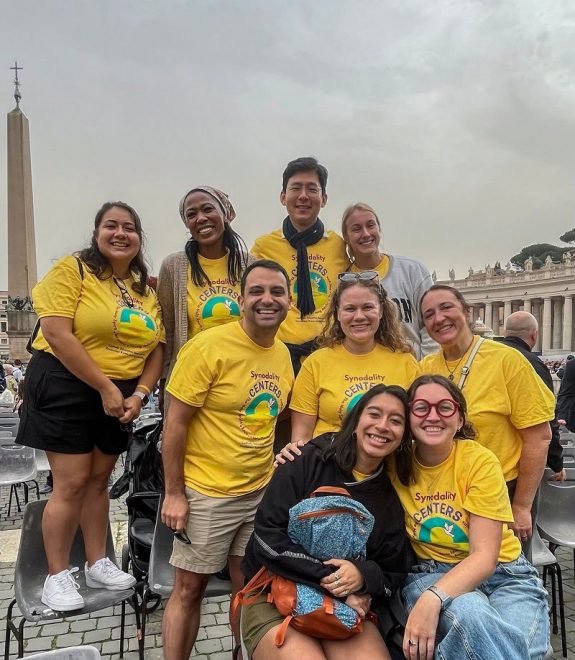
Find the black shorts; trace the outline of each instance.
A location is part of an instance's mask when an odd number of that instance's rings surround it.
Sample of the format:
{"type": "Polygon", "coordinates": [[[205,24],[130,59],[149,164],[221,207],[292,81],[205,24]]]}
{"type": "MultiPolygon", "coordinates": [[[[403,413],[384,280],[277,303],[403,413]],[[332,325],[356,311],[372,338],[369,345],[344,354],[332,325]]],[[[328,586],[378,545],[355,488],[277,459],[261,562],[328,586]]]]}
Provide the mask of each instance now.
{"type": "MultiPolygon", "coordinates": [[[[54,355],[36,350],[27,367],[21,417],[16,442],[33,448],[60,453],[75,454],[89,453],[96,447],[105,454],[116,455],[125,452],[131,431],[122,426],[118,419],[105,414],[99,392],[73,375],[54,355]]],[[[124,381],[114,381],[124,396],[129,396],[135,391],[138,378],[124,381]]]]}

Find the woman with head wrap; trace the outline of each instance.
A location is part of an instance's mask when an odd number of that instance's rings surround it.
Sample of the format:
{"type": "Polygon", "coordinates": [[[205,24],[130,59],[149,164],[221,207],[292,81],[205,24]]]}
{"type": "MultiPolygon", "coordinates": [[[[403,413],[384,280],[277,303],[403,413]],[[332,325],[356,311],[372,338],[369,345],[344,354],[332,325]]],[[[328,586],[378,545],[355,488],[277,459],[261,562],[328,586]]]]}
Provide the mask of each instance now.
{"type": "Polygon", "coordinates": [[[231,223],[237,215],[226,193],[209,186],[198,186],[191,189],[181,200],[179,208],[180,215],[190,235],[184,251],[171,254],[163,261],[160,271],[157,291],[163,314],[167,340],[162,378],[166,379],[174,364],[177,354],[186,341],[203,330],[238,319],[240,314],[238,301],[241,274],[248,262],[247,248],[239,235],[232,230],[231,223]]]}

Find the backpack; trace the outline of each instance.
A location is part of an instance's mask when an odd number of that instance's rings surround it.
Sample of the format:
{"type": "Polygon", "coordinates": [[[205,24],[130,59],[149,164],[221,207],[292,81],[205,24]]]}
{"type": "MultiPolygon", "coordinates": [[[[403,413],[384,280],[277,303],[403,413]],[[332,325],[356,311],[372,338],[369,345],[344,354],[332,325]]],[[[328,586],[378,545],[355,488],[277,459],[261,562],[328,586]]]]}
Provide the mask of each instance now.
{"type": "MultiPolygon", "coordinates": [[[[233,614],[239,605],[251,605],[267,590],[267,599],[285,618],[276,635],[275,643],[278,648],[283,645],[288,626],[312,637],[333,640],[346,639],[362,631],[362,620],[355,610],[339,599],[315,587],[298,583],[274,574],[263,566],[236,596],[232,608],[233,614]]],[[[288,534],[291,540],[303,546],[310,556],[323,560],[333,558],[347,559],[356,558],[365,558],[365,546],[374,524],[373,516],[362,504],[352,499],[348,491],[334,487],[319,487],[307,498],[290,509],[289,513],[288,534]],[[319,493],[327,495],[318,498],[319,493]]],[[[373,620],[374,616],[370,613],[366,619],[373,620]]]]}

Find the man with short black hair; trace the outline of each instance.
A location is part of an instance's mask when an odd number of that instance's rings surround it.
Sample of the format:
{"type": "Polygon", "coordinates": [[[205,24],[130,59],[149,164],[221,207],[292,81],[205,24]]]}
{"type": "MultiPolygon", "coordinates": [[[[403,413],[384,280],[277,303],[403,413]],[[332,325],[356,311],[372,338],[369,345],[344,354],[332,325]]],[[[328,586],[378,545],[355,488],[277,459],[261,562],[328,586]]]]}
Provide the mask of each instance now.
{"type": "Polygon", "coordinates": [[[313,345],[323,326],[323,318],[337,282],[337,275],[347,270],[349,263],[343,239],[333,231],[326,230],[318,215],[327,202],[327,169],[312,157],[301,157],[289,162],[283,174],[280,202],[288,211],[281,228],[258,238],[251,251],[257,258],[275,259],[288,271],[293,302],[277,336],[288,346],[296,374],[299,369],[301,358],[307,356],[313,349],[313,345]]]}
{"type": "MultiPolygon", "coordinates": [[[[273,472],[273,445],[276,419],[286,405],[293,383],[293,372],[288,350],[276,337],[279,326],[286,317],[290,302],[288,275],[278,263],[261,259],[249,265],[242,275],[240,303],[241,319],[197,334],[180,351],[166,389],[172,395],[163,434],[162,453],[165,475],[165,498],[162,510],[162,521],[181,536],[176,537],[170,562],[176,567],[175,587],[165,610],[163,621],[164,660],[183,660],[189,657],[198,632],[202,597],[210,576],[228,566],[232,583],[232,597],[243,585],[240,563],[253,528],[255,512],[273,472]]],[[[232,629],[238,642],[237,621],[231,621],[232,629]]]]}

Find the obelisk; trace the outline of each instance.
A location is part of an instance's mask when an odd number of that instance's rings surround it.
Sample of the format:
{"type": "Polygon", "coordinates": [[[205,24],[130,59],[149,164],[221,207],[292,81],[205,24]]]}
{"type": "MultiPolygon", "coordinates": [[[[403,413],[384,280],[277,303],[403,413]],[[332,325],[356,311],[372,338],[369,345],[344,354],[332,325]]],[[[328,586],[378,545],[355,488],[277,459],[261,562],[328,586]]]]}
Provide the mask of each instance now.
{"type": "Polygon", "coordinates": [[[26,345],[36,320],[31,301],[31,291],[37,281],[37,271],[33,203],[29,129],[28,120],[20,108],[21,95],[19,86],[18,71],[23,69],[16,64],[10,69],[15,71],[14,92],[16,106],[7,116],[8,176],[8,301],[7,309],[8,325],[7,329],[10,345],[10,359],[19,359],[27,363],[30,357],[26,350],[26,345]]]}

